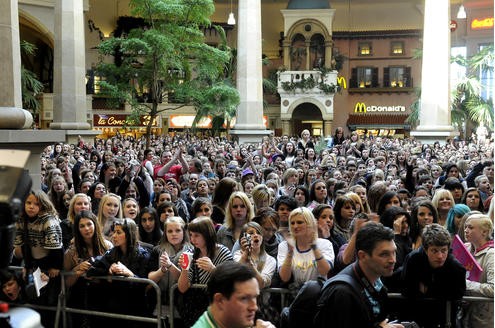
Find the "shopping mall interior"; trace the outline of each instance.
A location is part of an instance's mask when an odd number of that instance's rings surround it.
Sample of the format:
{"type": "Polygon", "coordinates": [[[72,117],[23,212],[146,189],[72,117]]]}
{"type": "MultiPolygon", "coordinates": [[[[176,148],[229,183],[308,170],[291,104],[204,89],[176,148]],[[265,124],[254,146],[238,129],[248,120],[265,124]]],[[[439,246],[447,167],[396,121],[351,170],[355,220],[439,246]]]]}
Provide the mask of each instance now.
{"type": "MultiPolygon", "coordinates": [[[[336,0],[328,1],[314,0],[261,0],[262,57],[269,60],[263,67],[263,78],[272,80],[278,84],[278,93],[264,93],[263,124],[277,135],[298,133],[307,127],[314,135],[330,136],[336,127],[384,136],[409,135],[412,127],[406,121],[411,106],[418,98],[418,90],[422,85],[422,58],[419,54],[423,46],[425,14],[425,0],[336,0]],[[320,85],[337,87],[324,89],[320,85]],[[307,84],[309,79],[318,83],[307,84]]],[[[131,21],[128,0],[81,0],[81,6],[69,9],[82,14],[83,26],[76,26],[75,38],[84,38],[85,92],[86,101],[85,121],[101,134],[110,135],[118,132],[138,135],[144,132],[144,126],[129,127],[122,124],[131,111],[129,105],[111,106],[99,93],[98,82],[103,78],[95,73],[95,67],[102,62],[111,62],[114,58],[104,57],[97,51],[99,43],[112,37],[117,29],[128,29],[131,21]]],[[[22,64],[33,71],[45,87],[40,97],[41,109],[34,117],[38,128],[47,130],[57,117],[54,99],[55,79],[57,75],[56,58],[56,30],[62,26],[55,12],[55,0],[18,0],[20,39],[36,45],[37,49],[34,55],[22,55],[22,64]]],[[[493,44],[493,0],[450,0],[450,55],[471,56],[487,45],[493,44]]],[[[214,0],[215,10],[210,22],[225,29],[229,47],[237,48],[240,17],[247,12],[240,7],[246,0],[214,0]]],[[[162,112],[152,131],[158,134],[189,129],[195,116],[194,107],[186,106],[173,111],[162,112]]],[[[205,42],[216,47],[221,41],[213,26],[204,27],[205,42]]],[[[493,97],[493,76],[481,76],[488,89],[487,97],[493,97]]],[[[451,65],[450,81],[462,76],[463,71],[451,65]]],[[[205,119],[200,127],[207,129],[211,127],[211,122],[205,119]]],[[[72,40],[64,40],[64,48],[70,49],[72,40]]]]}

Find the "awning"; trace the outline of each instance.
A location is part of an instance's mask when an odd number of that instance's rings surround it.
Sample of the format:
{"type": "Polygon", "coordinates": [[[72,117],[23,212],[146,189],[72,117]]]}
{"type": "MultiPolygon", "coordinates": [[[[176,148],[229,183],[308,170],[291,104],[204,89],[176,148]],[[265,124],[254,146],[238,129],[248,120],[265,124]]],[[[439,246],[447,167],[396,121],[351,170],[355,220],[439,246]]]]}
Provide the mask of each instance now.
{"type": "Polygon", "coordinates": [[[361,128],[366,129],[378,129],[382,128],[389,129],[401,129],[410,130],[411,127],[410,124],[405,122],[408,116],[407,114],[370,114],[361,113],[357,114],[350,114],[347,122],[347,126],[352,130],[361,128]]]}

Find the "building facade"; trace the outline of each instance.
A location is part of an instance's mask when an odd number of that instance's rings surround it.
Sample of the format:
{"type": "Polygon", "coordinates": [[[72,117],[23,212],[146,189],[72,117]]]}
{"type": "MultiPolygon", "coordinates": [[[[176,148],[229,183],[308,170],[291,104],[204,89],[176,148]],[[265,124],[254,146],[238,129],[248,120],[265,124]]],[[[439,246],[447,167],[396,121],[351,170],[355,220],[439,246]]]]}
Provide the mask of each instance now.
{"type": "MultiPolygon", "coordinates": [[[[412,127],[405,121],[410,111],[410,107],[418,98],[417,89],[421,84],[421,58],[415,55],[422,46],[424,0],[397,0],[361,1],[347,0],[325,1],[292,1],[261,1],[263,54],[271,63],[263,68],[264,77],[278,82],[278,94],[266,94],[263,119],[266,127],[278,134],[299,134],[302,129],[309,128],[313,135],[330,136],[337,127],[377,135],[408,135],[412,127]]],[[[86,86],[86,121],[102,134],[111,135],[117,132],[137,136],[144,133],[144,124],[148,118],[142,117],[140,123],[133,127],[124,128],[122,124],[131,111],[127,104],[112,108],[98,93],[98,81],[101,77],[94,75],[94,69],[99,62],[114,60],[101,57],[96,48],[101,41],[109,38],[129,14],[128,0],[83,0],[82,5],[84,24],[80,28],[85,40],[86,86]]],[[[40,128],[48,128],[54,119],[54,75],[57,69],[54,65],[55,31],[55,0],[19,0],[19,16],[21,39],[35,44],[38,50],[35,56],[23,56],[23,65],[36,73],[45,86],[45,91],[41,99],[42,109],[36,119],[40,128]]],[[[486,45],[493,44],[493,1],[481,0],[451,0],[451,43],[454,53],[458,52],[470,56],[486,45]],[[457,19],[456,13],[462,3],[468,16],[464,19],[457,19]]],[[[185,107],[164,113],[154,122],[153,133],[160,134],[187,129],[191,124],[195,114],[194,107],[185,107]]],[[[237,2],[215,1],[216,10],[211,20],[225,27],[229,46],[236,47],[238,27],[226,24],[231,8],[237,17],[237,2]]],[[[206,28],[205,33],[206,41],[213,45],[220,42],[215,30],[206,28]]],[[[493,86],[493,76],[482,76],[486,83],[493,86]]],[[[206,118],[201,126],[207,130],[211,125],[206,118]]]]}

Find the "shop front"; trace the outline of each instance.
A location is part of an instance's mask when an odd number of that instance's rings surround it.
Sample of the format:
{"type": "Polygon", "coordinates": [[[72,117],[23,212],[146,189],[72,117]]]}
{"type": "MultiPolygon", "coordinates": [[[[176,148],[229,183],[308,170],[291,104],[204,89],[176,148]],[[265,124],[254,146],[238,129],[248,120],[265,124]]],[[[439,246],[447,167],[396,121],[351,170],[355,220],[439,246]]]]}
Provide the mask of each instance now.
{"type": "Polygon", "coordinates": [[[411,127],[406,121],[409,115],[406,112],[406,107],[402,105],[367,104],[363,102],[357,102],[354,107],[354,113],[350,114],[347,121],[348,130],[355,131],[362,136],[367,136],[396,137],[403,138],[408,137],[411,127]]]}
{"type": "MultiPolygon", "coordinates": [[[[131,136],[135,138],[138,138],[146,134],[146,128],[150,122],[150,115],[142,115],[135,119],[134,117],[129,114],[93,114],[93,130],[100,131],[100,135],[96,137],[107,138],[112,137],[118,133],[123,136],[131,136]]],[[[159,115],[158,117],[153,120],[151,130],[152,134],[157,135],[162,134],[162,123],[159,115]]]]}

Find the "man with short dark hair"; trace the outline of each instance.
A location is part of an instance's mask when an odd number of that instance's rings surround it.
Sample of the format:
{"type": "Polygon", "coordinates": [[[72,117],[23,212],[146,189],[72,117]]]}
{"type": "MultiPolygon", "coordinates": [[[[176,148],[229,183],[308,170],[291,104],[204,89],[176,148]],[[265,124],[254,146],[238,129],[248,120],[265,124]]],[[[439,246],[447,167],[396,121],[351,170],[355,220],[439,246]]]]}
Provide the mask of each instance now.
{"type": "Polygon", "coordinates": [[[259,328],[276,328],[269,322],[258,319],[255,323],[256,312],[258,308],[257,303],[257,298],[260,294],[258,282],[255,274],[253,270],[245,265],[237,262],[228,261],[221,264],[214,270],[207,285],[207,291],[210,305],[208,308],[193,326],[193,328],[246,328],[250,327],[259,328]]]}
{"type": "Polygon", "coordinates": [[[387,290],[380,280],[380,276],[392,276],[396,259],[396,246],[394,242],[394,232],[379,223],[371,222],[361,227],[356,236],[356,248],[357,260],[349,265],[336,276],[325,283],[317,303],[317,314],[314,321],[315,327],[324,328],[328,327],[351,328],[374,328],[378,327],[397,328],[403,328],[402,324],[388,323],[385,305],[387,298],[387,290]]]}
{"type": "MultiPolygon", "coordinates": [[[[445,327],[446,307],[446,301],[452,301],[453,305],[463,297],[466,287],[465,268],[454,257],[449,251],[451,242],[451,237],[447,229],[438,224],[432,224],[425,227],[422,234],[422,247],[408,254],[404,262],[402,276],[404,285],[403,294],[409,301],[408,305],[403,307],[405,311],[403,318],[415,320],[421,327],[445,327]]],[[[454,327],[456,311],[454,306],[452,310],[451,321],[454,327]]]]}

